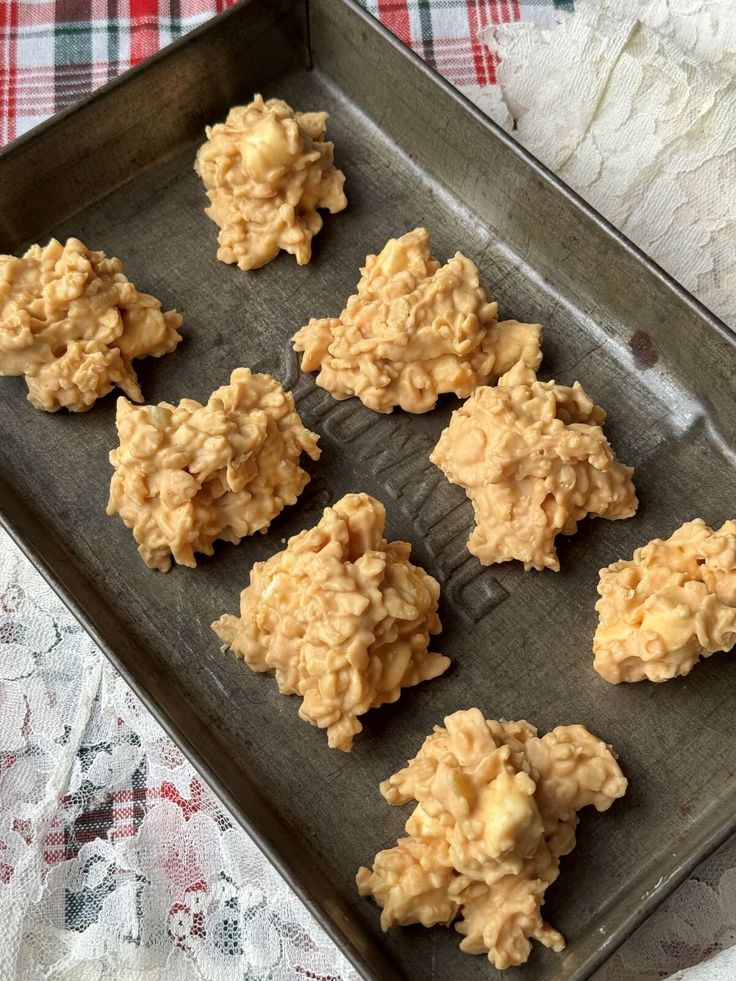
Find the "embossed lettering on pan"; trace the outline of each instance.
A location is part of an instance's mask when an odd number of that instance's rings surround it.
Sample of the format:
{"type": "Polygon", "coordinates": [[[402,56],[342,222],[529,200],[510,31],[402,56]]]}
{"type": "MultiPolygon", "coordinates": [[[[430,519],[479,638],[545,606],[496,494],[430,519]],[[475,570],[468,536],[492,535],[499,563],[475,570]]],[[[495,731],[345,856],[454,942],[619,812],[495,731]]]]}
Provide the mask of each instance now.
{"type": "Polygon", "coordinates": [[[477,624],[486,619],[509,595],[507,588],[494,576],[492,568],[479,567],[477,559],[467,551],[468,524],[472,519],[469,509],[430,460],[432,441],[428,436],[419,434],[411,420],[399,413],[388,415],[356,410],[355,403],[336,401],[314,385],[309,376],[299,372],[292,390],[304,416],[346,454],[346,459],[359,460],[411,520],[415,540],[420,540],[435,562],[435,573],[442,586],[443,594],[462,618],[469,624],[477,624]]]}

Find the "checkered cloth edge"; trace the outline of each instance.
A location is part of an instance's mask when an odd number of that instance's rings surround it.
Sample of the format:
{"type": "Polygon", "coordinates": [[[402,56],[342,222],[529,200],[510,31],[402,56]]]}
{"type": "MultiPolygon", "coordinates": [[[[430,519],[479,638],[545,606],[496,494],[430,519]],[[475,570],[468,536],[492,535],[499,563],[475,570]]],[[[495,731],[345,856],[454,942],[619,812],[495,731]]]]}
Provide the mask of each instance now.
{"type": "Polygon", "coordinates": [[[495,83],[496,60],[479,36],[486,26],[534,20],[540,9],[573,10],[573,0],[360,0],[363,6],[450,82],[459,87],[482,86],[495,83]]]}
{"type": "Polygon", "coordinates": [[[0,0],[0,146],[5,144],[52,114],[71,105],[128,68],[136,64],[225,8],[231,0],[60,0],[0,0]]]}
{"type": "MultiPolygon", "coordinates": [[[[70,105],[231,4],[231,0],[33,0],[0,0],[0,147],[54,113],[70,105]]],[[[495,82],[495,61],[479,37],[479,32],[488,25],[536,19],[539,9],[572,9],[572,0],[360,0],[365,7],[452,83],[461,87],[486,85],[495,82]]]]}

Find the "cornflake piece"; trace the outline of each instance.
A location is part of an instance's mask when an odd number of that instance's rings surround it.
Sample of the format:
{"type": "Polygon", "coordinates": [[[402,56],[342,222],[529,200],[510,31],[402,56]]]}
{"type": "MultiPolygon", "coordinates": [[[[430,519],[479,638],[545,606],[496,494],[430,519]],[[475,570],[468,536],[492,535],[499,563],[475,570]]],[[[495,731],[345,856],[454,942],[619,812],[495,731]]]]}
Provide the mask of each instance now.
{"type": "Polygon", "coordinates": [[[64,245],[53,239],[44,247],[33,245],[22,258],[0,255],[0,375],[24,375],[29,390],[28,399],[37,409],[53,412],[63,408],[76,412],[87,411],[96,401],[118,385],[135,402],[143,399],[132,362],[136,358],[161,356],[174,350],[181,338],[182,317],[174,311],[162,312],[159,300],[141,292],[125,277],[121,260],[87,248],[80,240],[71,237],[64,245]]]}
{"type": "Polygon", "coordinates": [[[206,128],[207,140],[198,153],[194,168],[204,181],[211,204],[206,213],[220,227],[218,257],[224,263],[236,263],[243,270],[259,268],[273,259],[281,249],[295,256],[299,265],[307,264],[311,257],[311,240],[321,229],[323,221],[317,210],[322,207],[336,214],[348,205],[343,191],[344,175],[333,163],[334,144],[324,139],[328,114],[324,112],[295,113],[283,100],[272,99],[265,102],[259,94],[249,105],[232,107],[225,123],[206,128]]]}
{"type": "Polygon", "coordinates": [[[473,503],[477,523],[467,546],[485,565],[517,559],[523,562],[525,570],[550,568],[560,570],[554,542],[557,533],[575,534],[578,522],[587,515],[616,519],[631,517],[639,506],[632,481],[633,469],[618,462],[601,428],[607,414],[591,401],[578,382],[571,387],[538,381],[533,370],[520,363],[500,379],[497,388],[480,387],[460,409],[456,410],[430,457],[452,482],[462,486],[473,503]]]}
{"type": "Polygon", "coordinates": [[[497,322],[498,307],[480,283],[478,266],[459,252],[443,266],[431,256],[428,231],[418,228],[397,239],[391,239],[378,255],[368,255],[355,295],[351,296],[339,318],[313,319],[294,336],[295,351],[304,352],[302,370],[319,370],[316,383],[339,400],[355,395],[369,408],[388,414],[396,405],[413,414],[432,410],[440,394],[451,392],[467,398],[477,386],[491,383],[520,360],[534,369],[541,363],[541,326],[510,321],[497,322]]]}
{"type": "Polygon", "coordinates": [[[302,719],[327,730],[329,747],[350,751],[354,735],[363,729],[358,717],[372,708],[398,700],[401,689],[439,676],[450,664],[448,657],[428,652],[429,636],[442,630],[437,613],[439,585],[429,574],[409,562],[410,546],[407,542],[387,542],[383,537],[386,511],[381,503],[366,494],[349,494],[325,511],[317,526],[290,539],[285,549],[253,567],[250,583],[241,593],[240,617],[225,615],[212,625],[214,632],[254,671],[274,670],[280,692],[304,697],[299,712],[302,719]]]}
{"type": "Polygon", "coordinates": [[[531,951],[531,938],[559,952],[566,944],[561,934],[543,921],[540,912],[546,889],[559,875],[559,859],[574,849],[578,809],[591,805],[604,812],[628,787],[612,749],[580,725],[561,726],[539,739],[536,728],[525,722],[486,721],[478,708],[450,714],[424,742],[414,760],[379,786],[389,805],[418,801],[396,846],[377,853],[372,870],[361,867],[355,877],[360,895],[372,895],[382,908],[381,925],[384,931],[397,924],[448,925],[460,915],[456,929],[464,936],[460,949],[470,954],[485,954],[499,970],[526,962],[531,951]]]}
{"type": "Polygon", "coordinates": [[[302,450],[315,460],[320,456],[316,435],[303,426],[291,395],[271,376],[240,368],[232,372],[229,385],[216,389],[205,406],[192,399],[182,399],[177,407],[165,402],[136,408],[122,397],[117,402],[117,421],[120,445],[109,454],[113,473],[107,514],[119,513],[127,527],[131,528],[146,565],[164,572],[170,568],[172,558],[181,565],[196,567],[195,552],[212,555],[216,539],[236,543],[245,536],[266,531],[272,519],[287,505],[294,504],[310,477],[298,464],[302,450]]]}
{"type": "Polygon", "coordinates": [[[717,651],[728,651],[736,642],[736,520],[726,521],[718,531],[708,527],[701,518],[686,523],[665,540],[656,539],[635,551],[632,560],[617,561],[601,571],[598,591],[601,597],[596,604],[600,619],[593,642],[595,668],[608,682],[664,681],[689,673],[700,657],[707,657],[717,651]]]}

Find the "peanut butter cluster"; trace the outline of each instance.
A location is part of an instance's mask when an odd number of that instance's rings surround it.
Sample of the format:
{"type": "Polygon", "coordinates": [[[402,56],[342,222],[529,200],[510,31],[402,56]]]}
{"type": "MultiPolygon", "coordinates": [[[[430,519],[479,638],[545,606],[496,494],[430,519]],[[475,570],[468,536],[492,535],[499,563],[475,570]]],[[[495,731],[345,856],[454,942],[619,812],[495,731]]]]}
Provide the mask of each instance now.
{"type": "Polygon", "coordinates": [[[668,540],[656,539],[635,551],[632,560],[617,561],[601,571],[596,608],[600,619],[594,638],[595,670],[611,683],[634,682],[646,679],[657,683],[688,674],[700,657],[709,657],[713,652],[730,650],[736,642],[736,520],[726,521],[719,530],[712,530],[701,518],[684,523],[668,540]]]}
{"type": "Polygon", "coordinates": [[[295,256],[299,265],[307,264],[311,257],[311,240],[321,229],[323,221],[317,209],[323,208],[335,213],[344,209],[348,203],[343,190],[344,174],[333,165],[334,145],[324,139],[328,114],[324,112],[295,113],[283,100],[273,99],[266,101],[258,94],[249,105],[232,107],[224,123],[207,128],[207,141],[199,150],[195,165],[207,188],[210,206],[205,212],[220,226],[218,257],[224,263],[236,263],[243,270],[259,268],[273,259],[282,249],[295,256]]]}
{"type": "Polygon", "coordinates": [[[417,756],[403,769],[381,784],[380,791],[389,803],[397,806],[416,799],[417,805],[405,825],[406,835],[394,847],[377,853],[372,870],[362,867],[355,878],[361,895],[372,895],[382,908],[381,928],[419,923],[426,927],[448,925],[460,915],[456,928],[464,937],[459,947],[469,954],[486,954],[497,970],[524,963],[529,958],[532,938],[559,952],[566,944],[561,934],[542,920],[540,911],[546,889],[558,876],[560,858],[574,849],[578,809],[591,805],[604,812],[628,787],[612,749],[580,725],[561,726],[539,739],[536,728],[525,722],[486,721],[478,708],[450,714],[424,742],[417,756]]]}
{"type": "Polygon", "coordinates": [[[500,379],[497,388],[482,387],[454,414],[430,457],[452,482],[463,487],[473,504],[477,523],[467,546],[485,565],[519,559],[526,569],[560,569],[554,543],[557,533],[574,534],[580,521],[587,515],[616,519],[632,517],[638,505],[632,480],[633,469],[620,464],[603,433],[604,410],[593,403],[577,381],[572,387],[538,381],[532,368],[520,363],[500,379]]]}
{"type": "Polygon", "coordinates": [[[158,357],[173,351],[181,339],[182,317],[174,311],[162,312],[159,300],[140,291],[125,277],[121,260],[87,248],[80,240],[71,237],[64,245],[53,239],[44,247],[33,245],[22,258],[0,255],[0,375],[24,375],[29,390],[28,399],[36,408],[52,412],[64,408],[76,412],[85,411],[117,385],[134,401],[142,401],[142,395],[132,363],[135,358],[158,357]]]}
{"type": "Polygon", "coordinates": [[[294,336],[295,351],[304,352],[302,367],[305,371],[319,370],[316,383],[340,400],[356,395],[368,408],[388,414],[396,405],[410,413],[423,413],[433,409],[440,394],[451,392],[467,398],[477,386],[490,384],[520,360],[536,370],[541,361],[541,326],[497,319],[498,307],[480,282],[477,265],[459,252],[443,266],[430,253],[430,234],[422,227],[390,240],[378,255],[368,255],[357,289],[338,318],[313,319],[294,336]]]}
{"type": "Polygon", "coordinates": [[[110,453],[113,473],[107,514],[119,514],[138,542],[139,552],[148,566],[166,572],[172,560],[184,566],[196,567],[195,552],[212,555],[216,539],[236,543],[245,536],[266,531],[272,519],[287,505],[294,504],[310,477],[298,464],[302,450],[315,460],[320,456],[316,435],[303,426],[291,395],[271,376],[240,368],[233,371],[229,384],[213,392],[206,406],[192,399],[182,399],[177,406],[165,403],[135,407],[122,397],[117,402],[117,423],[120,445],[110,453]]]}
{"type": "Polygon", "coordinates": [[[429,637],[442,629],[437,613],[439,585],[429,574],[409,562],[410,544],[403,542],[387,542],[383,536],[386,514],[382,504],[367,494],[349,494],[325,511],[318,525],[291,538],[285,549],[253,567],[249,585],[241,592],[240,617],[225,615],[212,625],[215,632],[254,672],[274,670],[280,692],[303,696],[299,716],[313,725],[327,729],[329,747],[350,751],[354,735],[363,729],[358,717],[372,708],[398,700],[401,689],[439,676],[449,665],[448,657],[428,652],[429,637]]]}

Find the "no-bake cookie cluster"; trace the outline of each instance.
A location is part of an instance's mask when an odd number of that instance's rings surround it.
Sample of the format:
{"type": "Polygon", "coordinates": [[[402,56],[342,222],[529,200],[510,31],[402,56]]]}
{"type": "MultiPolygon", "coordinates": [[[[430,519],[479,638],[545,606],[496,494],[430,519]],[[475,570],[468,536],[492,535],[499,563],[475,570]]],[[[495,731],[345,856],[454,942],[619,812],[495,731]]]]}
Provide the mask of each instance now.
{"type": "Polygon", "coordinates": [[[598,589],[600,597],[596,605],[600,620],[593,642],[595,670],[610,682],[663,681],[689,673],[699,659],[718,651],[729,651],[736,641],[736,521],[726,521],[719,530],[713,530],[700,518],[684,524],[666,540],[656,539],[635,551],[632,559],[617,561],[601,571],[598,589]]]}
{"type": "Polygon", "coordinates": [[[468,549],[486,565],[515,559],[523,562],[525,570],[560,569],[554,542],[557,534],[574,534],[580,520],[589,515],[612,519],[631,518],[638,504],[632,480],[633,470],[618,461],[602,430],[605,412],[590,399],[577,381],[572,387],[538,381],[533,370],[519,363],[500,379],[496,388],[480,387],[454,415],[448,428],[444,431],[430,459],[443,470],[450,481],[463,487],[473,504],[477,524],[468,542],[468,549]]]}
{"type": "Polygon", "coordinates": [[[343,210],[348,204],[343,190],[344,176],[333,164],[334,145],[325,139],[327,112],[296,112],[282,100],[272,99],[265,102],[259,94],[249,105],[232,107],[225,122],[207,128],[207,140],[197,154],[196,169],[205,183],[210,203],[207,213],[219,227],[217,257],[225,263],[235,263],[243,270],[256,269],[271,261],[282,250],[294,255],[299,265],[307,264],[311,257],[311,240],[321,229],[323,221],[318,209],[326,209],[333,213],[343,210]]]}
{"type": "Polygon", "coordinates": [[[35,244],[22,257],[0,256],[0,375],[25,375],[29,401],[37,408],[52,412],[64,408],[76,412],[87,411],[97,400],[119,386],[136,403],[143,399],[132,363],[137,358],[162,356],[173,351],[181,339],[182,317],[174,311],[162,312],[159,300],[138,290],[126,277],[121,260],[87,248],[80,240],[71,237],[65,244],[53,239],[44,247],[35,244]]]}
{"type": "Polygon", "coordinates": [[[378,255],[368,255],[357,289],[338,318],[313,319],[294,336],[294,349],[303,353],[303,371],[319,370],[316,383],[340,400],[355,395],[369,408],[387,413],[397,406],[412,414],[432,410],[441,394],[451,392],[466,399],[479,385],[490,384],[519,361],[535,369],[541,361],[541,326],[510,321],[497,322],[498,307],[480,282],[478,266],[459,252],[443,266],[430,254],[429,233],[421,227],[387,243],[378,255]]]}
{"type": "Polygon", "coordinates": [[[377,853],[372,870],[361,868],[356,876],[360,895],[372,895],[382,908],[381,923],[384,930],[398,924],[448,925],[459,917],[456,928],[464,937],[459,947],[469,954],[485,954],[498,970],[523,963],[529,958],[532,938],[559,952],[566,944],[561,934],[543,920],[540,911],[547,887],[558,877],[560,858],[574,849],[578,810],[590,805],[604,812],[628,787],[612,749],[580,725],[559,727],[540,738],[535,727],[526,722],[487,721],[477,708],[446,716],[443,727],[437,726],[407,766],[382,783],[379,789],[390,805],[417,803],[405,826],[407,834],[395,847],[377,853]]]}
{"type": "Polygon", "coordinates": [[[109,454],[114,469],[107,514],[118,514],[133,531],[142,558],[150,567],[167,572],[172,559],[183,566],[196,566],[195,553],[213,554],[215,540],[237,543],[244,536],[266,531],[272,519],[286,506],[294,503],[310,477],[298,464],[303,451],[315,460],[319,458],[318,437],[303,426],[291,396],[272,377],[242,368],[233,371],[229,384],[214,391],[205,405],[191,399],[182,399],[177,406],[166,403],[137,407],[121,397],[118,402],[117,423],[120,445],[109,454]]]}
{"type": "Polygon", "coordinates": [[[212,627],[218,635],[253,671],[274,671],[280,692],[302,696],[301,718],[326,730],[330,747],[348,751],[361,727],[359,717],[372,708],[398,700],[402,689],[439,676],[450,665],[447,657],[429,652],[430,636],[442,630],[437,612],[440,587],[434,578],[410,562],[410,544],[384,539],[385,510],[382,504],[367,494],[349,494],[327,509],[316,526],[290,539],[285,549],[252,569],[250,583],[241,593],[240,616],[223,615],[212,627]]]}

